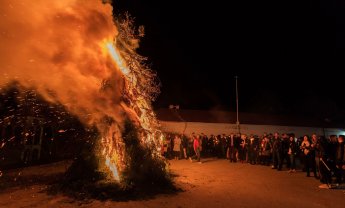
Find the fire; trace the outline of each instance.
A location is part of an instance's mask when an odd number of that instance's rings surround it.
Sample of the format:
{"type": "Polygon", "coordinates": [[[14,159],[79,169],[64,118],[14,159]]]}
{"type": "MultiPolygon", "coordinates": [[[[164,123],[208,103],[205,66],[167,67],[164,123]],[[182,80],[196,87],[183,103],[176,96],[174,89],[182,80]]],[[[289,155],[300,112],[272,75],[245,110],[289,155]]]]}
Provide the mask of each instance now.
{"type": "Polygon", "coordinates": [[[139,33],[135,33],[133,22],[129,17],[114,22],[112,6],[108,4],[103,4],[101,0],[62,0],[56,1],[36,0],[35,3],[23,1],[1,0],[0,5],[0,13],[2,17],[0,24],[1,31],[0,38],[0,73],[5,76],[0,76],[0,85],[5,85],[14,79],[24,87],[33,88],[48,101],[63,104],[69,112],[79,117],[82,122],[89,126],[96,125],[102,136],[102,154],[106,165],[112,173],[112,177],[116,180],[120,180],[120,174],[124,166],[124,146],[121,131],[124,119],[128,117],[144,130],[140,139],[142,144],[154,148],[153,155],[159,156],[158,145],[160,139],[155,139],[154,135],[157,131],[158,123],[152,110],[151,103],[159,93],[159,86],[155,79],[156,75],[145,65],[146,58],[139,55],[135,52],[143,30],[139,28],[139,33]]]}
{"type": "Polygon", "coordinates": [[[106,161],[105,163],[109,168],[113,174],[114,179],[118,181],[120,180],[120,179],[116,165],[113,161],[112,163],[111,160],[109,156],[106,156],[106,161]]]}
{"type": "Polygon", "coordinates": [[[115,49],[112,42],[106,42],[106,47],[110,54],[113,59],[120,69],[124,75],[128,75],[129,74],[129,70],[128,69],[125,65],[122,58],[121,58],[119,54],[115,49]]]}
{"type": "MultiPolygon", "coordinates": [[[[130,97],[130,110],[137,109],[136,117],[139,121],[142,128],[146,130],[147,134],[141,137],[142,142],[146,145],[154,143],[156,149],[157,150],[153,152],[158,156],[160,151],[159,146],[159,140],[155,141],[154,136],[154,132],[158,130],[154,127],[156,127],[155,118],[150,105],[149,101],[144,97],[142,92],[140,92],[140,88],[136,87],[138,78],[145,79],[142,73],[133,73],[133,71],[140,72],[140,68],[136,67],[141,67],[141,63],[137,63],[133,65],[131,70],[128,66],[120,54],[121,53],[119,49],[117,49],[115,45],[116,41],[113,42],[108,40],[103,43],[103,51],[106,47],[108,53],[111,57],[115,65],[120,69],[124,76],[125,80],[126,87],[125,87],[127,95],[130,97]]],[[[105,147],[104,151],[106,156],[106,165],[113,173],[114,178],[119,179],[118,171],[115,164],[120,162],[118,161],[110,159],[112,150],[118,154],[118,150],[113,150],[111,142],[107,141],[105,147]]]]}

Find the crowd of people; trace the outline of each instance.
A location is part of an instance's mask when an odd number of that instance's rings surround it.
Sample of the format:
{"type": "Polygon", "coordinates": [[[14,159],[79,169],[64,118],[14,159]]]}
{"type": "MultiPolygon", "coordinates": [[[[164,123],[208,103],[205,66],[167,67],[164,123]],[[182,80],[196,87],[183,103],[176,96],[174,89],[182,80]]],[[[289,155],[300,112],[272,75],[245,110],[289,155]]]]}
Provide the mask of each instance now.
{"type": "Polygon", "coordinates": [[[294,134],[285,134],[279,135],[279,133],[269,134],[264,134],[261,136],[240,134],[220,135],[209,135],[192,133],[190,136],[175,134],[166,134],[163,139],[161,151],[164,158],[177,160],[183,159],[195,160],[201,164],[201,158],[212,157],[216,157],[220,159],[226,159],[233,163],[239,162],[242,163],[249,163],[253,165],[259,164],[269,166],[275,170],[282,171],[284,164],[290,173],[294,173],[298,167],[306,172],[307,177],[313,176],[322,182],[329,185],[334,184],[340,184],[345,182],[345,135],[332,135],[327,138],[313,134],[309,138],[308,134],[297,139],[294,134]]]}

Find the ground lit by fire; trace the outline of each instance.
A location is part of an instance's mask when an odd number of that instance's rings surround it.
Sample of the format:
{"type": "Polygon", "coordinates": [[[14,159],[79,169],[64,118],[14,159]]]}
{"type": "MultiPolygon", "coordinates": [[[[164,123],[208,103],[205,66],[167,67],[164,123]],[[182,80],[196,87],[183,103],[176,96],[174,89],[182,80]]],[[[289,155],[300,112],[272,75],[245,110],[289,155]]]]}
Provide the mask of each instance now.
{"type": "Polygon", "coordinates": [[[46,193],[47,185],[50,181],[49,176],[57,172],[63,172],[67,168],[65,163],[51,165],[18,170],[14,170],[10,173],[5,173],[17,176],[17,182],[22,178],[35,178],[35,175],[46,180],[31,182],[27,179],[27,184],[14,185],[0,191],[0,207],[73,207],[77,206],[86,207],[195,207],[203,208],[210,207],[323,207],[343,207],[343,201],[345,194],[345,190],[339,190],[319,189],[320,182],[312,178],[307,178],[303,172],[299,172],[292,174],[285,171],[276,171],[266,166],[254,166],[249,164],[231,163],[226,160],[222,160],[214,158],[203,159],[203,164],[193,163],[187,160],[171,161],[171,170],[176,176],[174,179],[175,184],[184,191],[178,193],[157,195],[143,199],[138,196],[134,196],[130,199],[114,199],[103,201],[92,199],[82,201],[62,195],[50,195],[46,193]],[[302,198],[312,199],[314,200],[302,200],[302,198]]]}

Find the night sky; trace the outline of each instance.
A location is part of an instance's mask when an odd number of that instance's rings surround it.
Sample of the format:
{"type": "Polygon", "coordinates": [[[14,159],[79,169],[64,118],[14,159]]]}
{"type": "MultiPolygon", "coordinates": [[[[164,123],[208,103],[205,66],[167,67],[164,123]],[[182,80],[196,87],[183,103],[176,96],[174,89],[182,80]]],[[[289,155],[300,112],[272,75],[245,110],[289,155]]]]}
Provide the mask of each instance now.
{"type": "Polygon", "coordinates": [[[128,11],[135,19],[136,24],[145,26],[145,36],[141,42],[141,46],[138,52],[142,55],[148,57],[153,70],[157,71],[162,84],[161,94],[153,104],[154,108],[167,107],[171,104],[177,104],[184,109],[214,109],[236,111],[235,92],[235,74],[238,78],[240,111],[260,113],[285,114],[299,114],[334,119],[339,119],[344,116],[345,96],[345,90],[343,78],[338,71],[344,71],[345,43],[345,2],[332,0],[246,1],[224,1],[176,0],[172,1],[152,0],[113,0],[115,11],[120,12],[128,11]]]}

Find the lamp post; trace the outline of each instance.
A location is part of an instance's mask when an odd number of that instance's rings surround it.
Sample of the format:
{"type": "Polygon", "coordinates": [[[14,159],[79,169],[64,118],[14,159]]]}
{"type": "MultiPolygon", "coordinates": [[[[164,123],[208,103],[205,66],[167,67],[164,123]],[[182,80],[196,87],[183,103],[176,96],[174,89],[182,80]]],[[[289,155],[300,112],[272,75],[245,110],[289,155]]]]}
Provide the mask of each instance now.
{"type": "Polygon", "coordinates": [[[238,76],[235,76],[236,93],[236,125],[239,135],[240,133],[240,128],[239,115],[238,106],[239,108],[238,99],[238,81],[237,83],[238,76]]]}
{"type": "Polygon", "coordinates": [[[180,106],[178,105],[169,105],[169,109],[173,112],[174,112],[177,117],[183,122],[184,122],[185,126],[184,127],[184,131],[183,129],[182,135],[186,134],[185,133],[185,131],[187,127],[187,121],[183,119],[183,118],[179,113],[180,106]]]}

